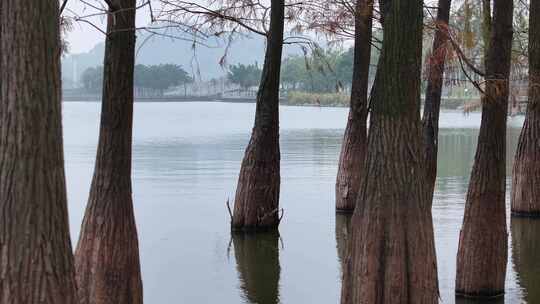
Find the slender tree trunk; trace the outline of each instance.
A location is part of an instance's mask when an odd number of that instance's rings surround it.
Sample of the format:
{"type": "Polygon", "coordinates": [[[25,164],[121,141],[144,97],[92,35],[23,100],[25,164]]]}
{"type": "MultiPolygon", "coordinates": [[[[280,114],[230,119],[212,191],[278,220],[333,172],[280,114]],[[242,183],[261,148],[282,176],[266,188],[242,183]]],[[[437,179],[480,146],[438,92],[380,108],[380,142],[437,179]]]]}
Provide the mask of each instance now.
{"type": "Polygon", "coordinates": [[[233,230],[253,231],[273,229],[277,229],[279,221],[280,161],[279,134],[279,86],[283,41],[284,19],[284,0],[271,0],[270,28],[267,43],[265,60],[262,73],[262,78],[257,96],[255,122],[251,137],[242,162],[236,193],[232,226],[233,230]]]}
{"type": "Polygon", "coordinates": [[[511,201],[512,215],[531,216],[540,217],[540,109],[540,10],[540,0],[530,0],[529,53],[529,96],[527,110],[524,125],[519,140],[514,162],[511,201]]]}
{"type": "Polygon", "coordinates": [[[439,119],[443,81],[446,57],[447,52],[446,45],[448,38],[448,26],[451,4],[451,0],[438,0],[437,27],[433,43],[431,58],[428,68],[428,82],[426,92],[422,124],[424,144],[424,155],[427,180],[428,201],[432,203],[437,171],[438,142],[439,124],[439,119]]]}
{"type": "Polygon", "coordinates": [[[355,26],[354,66],[351,93],[350,109],[339,161],[336,185],[336,210],[339,212],[353,212],[355,207],[357,197],[360,184],[360,178],[367,148],[367,123],[368,105],[367,100],[369,81],[369,70],[371,55],[372,20],[373,4],[373,0],[360,0],[356,1],[355,26]]]}
{"type": "Polygon", "coordinates": [[[80,299],[83,304],[142,304],[142,285],[140,271],[138,242],[132,200],[131,170],[132,150],[133,90],[134,61],[135,43],[135,0],[115,0],[109,10],[104,67],[104,79],[102,109],[100,131],[96,163],[87,207],[76,252],[76,265],[80,299]]]}
{"type": "Polygon", "coordinates": [[[279,233],[275,230],[257,235],[249,234],[233,234],[233,243],[238,272],[240,279],[240,286],[250,303],[254,303],[275,304],[279,303],[279,286],[280,274],[279,251],[279,233]]]}
{"type": "Polygon", "coordinates": [[[490,47],[491,31],[492,25],[491,4],[492,0],[482,0],[482,33],[484,44],[484,66],[488,65],[487,64],[487,60],[488,54],[490,47]]]}
{"type": "Polygon", "coordinates": [[[59,9],[59,1],[3,0],[0,4],[0,221],[0,304],[69,304],[78,303],[72,250],[69,231],[65,182],[61,114],[61,99],[59,9]]]}
{"type": "Polygon", "coordinates": [[[512,251],[512,258],[518,281],[520,286],[525,292],[525,303],[540,303],[540,288],[538,288],[538,284],[540,277],[538,271],[540,268],[540,260],[537,253],[540,252],[540,220],[536,219],[513,217],[511,221],[512,251]]]}
{"type": "Polygon", "coordinates": [[[343,304],[438,303],[438,284],[433,229],[430,206],[425,191],[425,171],[423,167],[420,109],[420,81],[422,38],[422,0],[393,0],[385,17],[383,46],[371,100],[371,113],[367,155],[358,201],[352,220],[352,235],[345,269],[341,300],[343,304]]]}
{"type": "Polygon", "coordinates": [[[513,3],[507,0],[495,0],[490,47],[488,54],[486,69],[486,95],[482,99],[483,106],[482,117],[477,149],[466,200],[464,220],[460,236],[457,260],[456,294],[460,296],[471,297],[492,297],[502,295],[504,291],[504,287],[507,259],[507,232],[505,210],[505,188],[506,128],[508,105],[510,62],[511,58],[513,3]]]}

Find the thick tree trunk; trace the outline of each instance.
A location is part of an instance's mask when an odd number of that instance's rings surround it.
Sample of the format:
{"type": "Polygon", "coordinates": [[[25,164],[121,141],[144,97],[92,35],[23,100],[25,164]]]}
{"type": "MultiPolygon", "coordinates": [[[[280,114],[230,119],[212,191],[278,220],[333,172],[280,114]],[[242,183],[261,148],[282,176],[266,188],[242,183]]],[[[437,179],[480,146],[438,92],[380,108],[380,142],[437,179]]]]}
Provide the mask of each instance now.
{"type": "Polygon", "coordinates": [[[430,205],[425,194],[425,171],[423,167],[420,109],[420,81],[422,38],[422,0],[393,0],[385,17],[384,40],[376,78],[375,88],[372,92],[370,130],[368,137],[368,149],[357,206],[353,215],[351,227],[352,231],[342,290],[341,304],[416,303],[438,303],[438,284],[433,230],[430,205]]]}
{"type": "Polygon", "coordinates": [[[540,290],[537,286],[540,279],[540,275],[538,271],[540,268],[540,260],[537,255],[540,251],[540,220],[536,219],[522,218],[511,218],[512,250],[512,258],[519,284],[525,292],[525,303],[540,303],[540,290]]]}
{"type": "Polygon", "coordinates": [[[257,96],[255,122],[251,137],[242,162],[236,193],[232,223],[232,230],[255,231],[277,229],[279,224],[280,159],[279,136],[279,87],[282,51],[283,45],[284,17],[284,0],[271,0],[270,28],[267,42],[266,53],[261,82],[257,96]]]}
{"type": "Polygon", "coordinates": [[[428,81],[423,112],[422,124],[424,144],[424,155],[427,180],[428,201],[432,203],[437,171],[438,142],[439,124],[439,119],[443,81],[446,57],[447,52],[446,45],[448,38],[448,26],[451,4],[451,0],[438,0],[437,27],[434,38],[431,57],[428,68],[428,81]]]}
{"type": "Polygon", "coordinates": [[[336,210],[339,212],[353,212],[355,207],[357,197],[360,184],[360,178],[367,148],[367,123],[368,105],[367,100],[369,81],[369,72],[371,53],[372,20],[373,4],[373,0],[358,0],[356,4],[355,21],[355,31],[354,64],[350,106],[350,110],[343,140],[339,162],[336,185],[336,210]]]}
{"type": "Polygon", "coordinates": [[[279,296],[280,265],[279,260],[279,235],[277,231],[270,231],[259,235],[247,234],[233,234],[233,243],[236,261],[242,289],[246,298],[252,303],[256,303],[275,304],[280,303],[279,296]]]}
{"type": "Polygon", "coordinates": [[[137,233],[133,210],[131,176],[133,101],[133,83],[135,40],[135,0],[118,0],[112,2],[113,6],[109,8],[108,24],[104,65],[104,79],[102,109],[99,141],[95,169],[87,207],[76,252],[76,265],[81,303],[96,304],[138,304],[143,302],[137,233]]]}
{"type": "Polygon", "coordinates": [[[492,297],[502,295],[504,291],[504,287],[507,259],[507,232],[505,212],[505,181],[506,177],[505,166],[506,151],[505,147],[509,89],[508,84],[511,57],[513,2],[506,0],[495,0],[490,47],[488,54],[486,69],[486,94],[483,98],[482,118],[477,148],[466,200],[464,220],[460,236],[457,260],[456,292],[457,296],[474,297],[492,297]]]}
{"type": "Polygon", "coordinates": [[[59,28],[59,2],[55,0],[42,1],[22,0],[2,0],[0,6],[0,224],[0,303],[13,304],[69,304],[78,303],[72,250],[69,232],[65,181],[61,115],[60,43],[59,28]]]}
{"type": "Polygon", "coordinates": [[[519,140],[514,162],[511,201],[512,215],[531,216],[540,217],[540,109],[540,20],[539,16],[540,12],[540,0],[530,0],[529,53],[529,95],[527,111],[523,128],[519,140]]]}

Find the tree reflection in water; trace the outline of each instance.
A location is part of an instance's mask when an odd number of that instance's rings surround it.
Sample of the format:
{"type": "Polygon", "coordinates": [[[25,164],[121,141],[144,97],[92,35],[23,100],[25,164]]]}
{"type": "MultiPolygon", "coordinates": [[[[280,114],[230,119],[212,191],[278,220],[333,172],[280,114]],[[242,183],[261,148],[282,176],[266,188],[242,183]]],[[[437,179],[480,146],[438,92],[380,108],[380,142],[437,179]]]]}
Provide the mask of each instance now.
{"type": "Polygon", "coordinates": [[[239,277],[240,283],[240,287],[243,292],[247,303],[254,304],[275,304],[280,303],[279,294],[280,267],[279,258],[279,232],[268,232],[266,233],[250,234],[238,233],[233,234],[232,239],[239,277]]]}
{"type": "Polygon", "coordinates": [[[525,218],[517,217],[512,217],[511,222],[512,254],[512,259],[519,284],[523,288],[525,296],[526,303],[540,303],[540,240],[540,219],[525,218]]]}

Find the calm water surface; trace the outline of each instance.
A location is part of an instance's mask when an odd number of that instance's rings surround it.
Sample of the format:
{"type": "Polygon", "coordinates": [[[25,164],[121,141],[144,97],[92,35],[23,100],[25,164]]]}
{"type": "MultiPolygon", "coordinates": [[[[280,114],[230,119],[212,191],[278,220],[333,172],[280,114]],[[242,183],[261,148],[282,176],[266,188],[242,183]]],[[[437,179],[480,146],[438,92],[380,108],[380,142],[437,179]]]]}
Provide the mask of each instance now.
{"type": "MultiPolygon", "coordinates": [[[[233,198],[240,164],[251,130],[255,109],[253,104],[194,103],[139,103],[135,104],[133,175],[134,204],[139,233],[145,302],[150,304],[195,303],[339,303],[341,269],[340,263],[344,250],[347,217],[334,214],[334,187],[339,152],[348,110],[341,108],[281,107],[281,139],[282,165],[281,206],[286,210],[279,234],[270,234],[259,237],[230,237],[226,201],[233,198]]],[[[444,112],[441,116],[439,170],[433,209],[441,296],[441,303],[456,303],[453,295],[458,234],[462,221],[465,195],[481,116],[477,113],[466,116],[459,112],[444,112]]],[[[96,103],[63,103],[66,164],[71,228],[74,244],[78,236],[93,170],[98,134],[100,105],[96,103]]],[[[509,220],[510,245],[505,299],[495,303],[540,303],[540,221],[509,220]]],[[[508,159],[507,166],[510,175],[512,159],[523,117],[509,119],[508,159]]]]}

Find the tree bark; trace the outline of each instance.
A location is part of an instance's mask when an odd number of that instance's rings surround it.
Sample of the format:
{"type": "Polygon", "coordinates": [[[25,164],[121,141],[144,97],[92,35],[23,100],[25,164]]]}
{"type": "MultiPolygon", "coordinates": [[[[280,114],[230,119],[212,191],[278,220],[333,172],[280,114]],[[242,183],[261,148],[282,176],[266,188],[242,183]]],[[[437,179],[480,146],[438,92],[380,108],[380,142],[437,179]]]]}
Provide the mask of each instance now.
{"type": "Polygon", "coordinates": [[[371,113],[367,155],[357,205],[352,220],[352,235],[345,269],[341,300],[342,304],[416,303],[438,303],[438,284],[433,230],[430,205],[425,194],[425,171],[423,167],[420,109],[420,83],[422,36],[422,0],[393,0],[385,17],[383,46],[374,87],[371,96],[371,113]]]}
{"type": "Polygon", "coordinates": [[[76,252],[76,266],[80,298],[82,304],[139,304],[143,302],[137,233],[133,209],[131,177],[132,147],[133,95],[134,54],[135,50],[135,0],[116,0],[111,3],[109,9],[104,66],[104,83],[100,131],[96,163],[87,207],[76,252]]]}
{"type": "Polygon", "coordinates": [[[277,231],[272,231],[258,235],[246,234],[233,234],[233,243],[238,271],[241,283],[240,286],[250,303],[256,303],[275,304],[280,303],[279,294],[280,267],[279,258],[279,235],[277,231]]]}
{"type": "Polygon", "coordinates": [[[448,40],[448,26],[451,4],[451,0],[439,0],[438,4],[437,23],[437,28],[433,43],[431,58],[428,68],[428,81],[423,112],[422,123],[424,146],[424,155],[427,180],[428,201],[432,203],[437,172],[438,141],[439,125],[439,119],[443,81],[447,51],[446,44],[448,40]]]}
{"type": "Polygon", "coordinates": [[[0,5],[0,224],[0,303],[13,304],[69,304],[78,303],[72,250],[69,232],[65,181],[61,113],[60,39],[59,30],[59,1],[3,0],[0,5]]]}
{"type": "Polygon", "coordinates": [[[520,135],[514,163],[511,198],[511,209],[513,215],[540,217],[540,134],[540,26],[540,0],[530,0],[529,37],[529,96],[527,110],[524,125],[520,135]]]}
{"type": "Polygon", "coordinates": [[[360,178],[365,157],[367,145],[367,126],[368,104],[369,71],[371,55],[372,20],[373,6],[373,0],[359,0],[356,2],[355,21],[355,31],[354,64],[351,94],[350,109],[347,124],[344,135],[338,167],[336,186],[336,210],[339,212],[353,212],[355,207],[357,197],[360,184],[360,178]]]}
{"type": "Polygon", "coordinates": [[[258,231],[278,228],[279,222],[280,161],[279,134],[279,87],[282,51],[283,45],[284,17],[284,0],[271,0],[270,27],[267,42],[266,53],[259,90],[257,96],[255,122],[250,141],[246,149],[242,163],[236,192],[233,217],[231,226],[233,231],[258,231]]]}
{"type": "Polygon", "coordinates": [[[490,46],[486,63],[486,94],[482,99],[482,118],[477,148],[466,200],[464,220],[460,236],[457,260],[456,295],[468,297],[495,297],[503,294],[505,279],[507,259],[507,232],[505,210],[505,189],[506,127],[508,106],[510,62],[511,58],[513,5],[512,1],[502,0],[495,0],[490,46]]]}
{"type": "Polygon", "coordinates": [[[538,284],[540,277],[538,270],[540,269],[540,260],[537,253],[540,252],[540,220],[536,219],[522,218],[511,218],[512,250],[512,258],[519,284],[525,292],[525,303],[540,303],[540,290],[538,284]]]}

